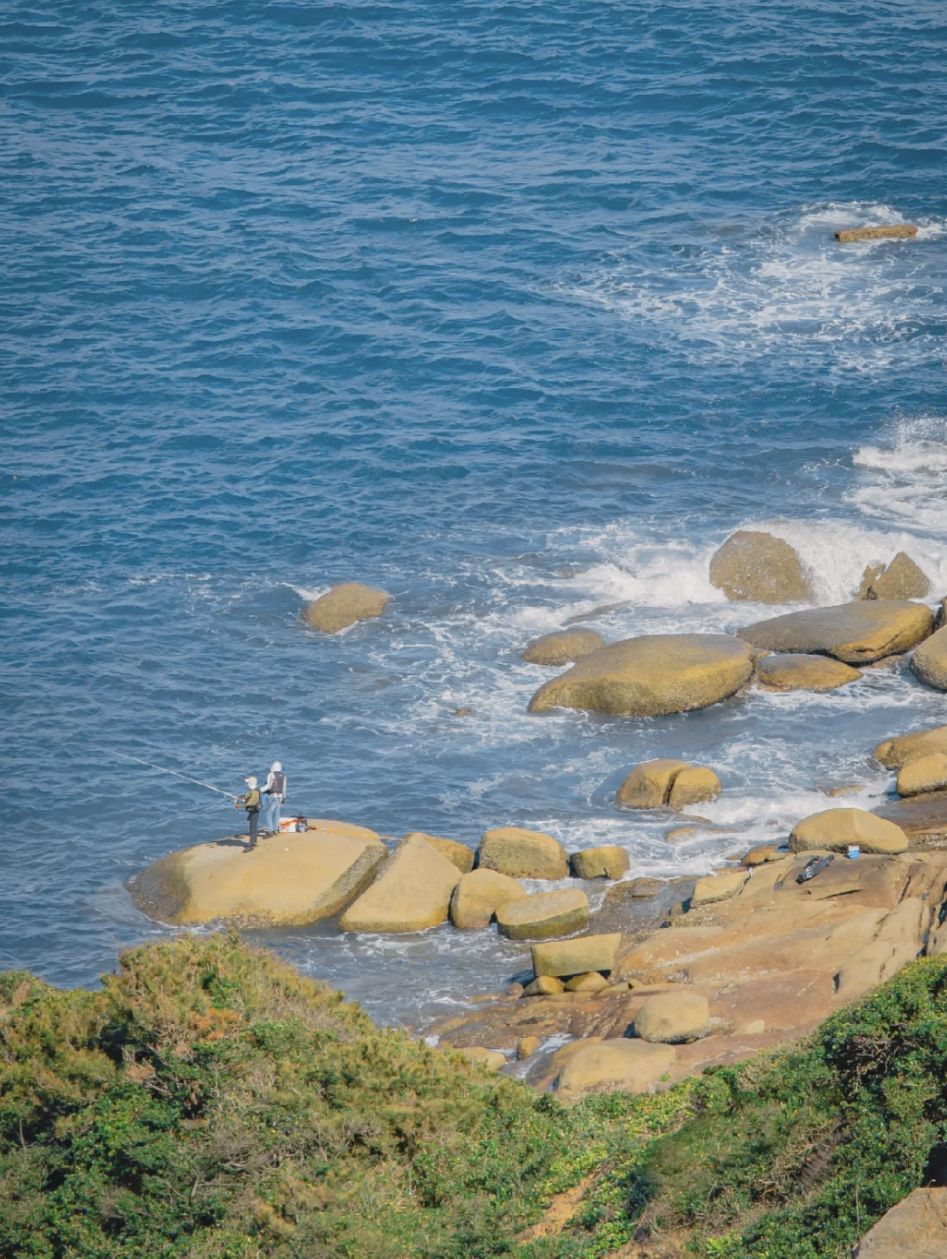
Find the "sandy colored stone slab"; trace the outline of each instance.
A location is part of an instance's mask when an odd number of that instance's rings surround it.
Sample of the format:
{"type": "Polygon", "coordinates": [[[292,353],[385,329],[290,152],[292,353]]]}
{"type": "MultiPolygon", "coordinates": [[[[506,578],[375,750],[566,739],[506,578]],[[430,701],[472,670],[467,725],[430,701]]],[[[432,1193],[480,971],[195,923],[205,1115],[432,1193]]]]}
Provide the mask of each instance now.
{"type": "Polygon", "coordinates": [[[748,681],[752,672],[752,656],[745,644],[727,635],[652,635],[624,640],[602,648],[584,657],[558,678],[552,679],[537,691],[529,705],[530,712],[541,712],[556,707],[578,708],[612,715],[652,716],[707,707],[730,696],[748,681]]]}
{"type": "Polygon", "coordinates": [[[578,660],[605,645],[602,635],[590,628],[577,627],[548,633],[531,641],[524,650],[522,657],[525,662],[550,666],[561,666],[578,660]]]}
{"type": "Polygon", "coordinates": [[[567,877],[569,871],[567,853],[555,838],[545,833],[517,827],[502,827],[487,831],[483,836],[477,855],[477,865],[482,868],[493,869],[514,878],[535,878],[555,880],[567,877]]]}
{"type": "Polygon", "coordinates": [[[766,532],[740,530],[728,538],[711,559],[709,576],[712,585],[724,591],[729,599],[771,604],[812,602],[814,597],[811,581],[798,554],[790,544],[766,532]]]}
{"type": "Polygon", "coordinates": [[[667,993],[648,998],[642,1006],[634,1022],[634,1029],[637,1035],[645,1041],[671,1044],[687,1042],[702,1038],[710,1032],[710,1009],[706,997],[697,993],[682,991],[667,993]]]}
{"type": "Polygon", "coordinates": [[[706,876],[697,880],[690,904],[694,908],[732,897],[740,892],[750,876],[748,869],[743,868],[721,874],[706,876]]]}
{"type": "Polygon", "coordinates": [[[308,625],[329,634],[336,633],[360,620],[376,618],[382,614],[390,598],[388,594],[360,583],[353,582],[336,585],[305,608],[303,618],[308,625]]]}
{"type": "Polygon", "coordinates": [[[621,940],[621,933],[616,933],[585,936],[579,939],[551,943],[533,944],[531,951],[534,971],[537,976],[563,977],[594,971],[610,973],[615,964],[615,956],[621,940]]]}
{"type": "Polygon", "coordinates": [[[630,859],[626,849],[616,845],[609,845],[582,850],[571,855],[570,862],[573,877],[582,879],[605,878],[612,880],[618,880],[626,873],[630,866],[630,859]]]}
{"type": "Polygon", "coordinates": [[[716,773],[707,767],[689,766],[675,775],[668,798],[668,808],[679,812],[689,805],[713,801],[721,794],[721,783],[716,773]]]}
{"type": "Polygon", "coordinates": [[[376,882],[346,910],[339,922],[340,932],[405,933],[421,931],[446,921],[452,893],[462,876],[457,867],[417,835],[401,843],[376,882]]]}
{"type": "Polygon", "coordinates": [[[922,793],[947,789],[947,753],[932,753],[908,763],[898,771],[896,787],[898,794],[903,797],[915,796],[922,793]]]}
{"type": "Polygon", "coordinates": [[[485,928],[489,925],[498,909],[509,902],[525,898],[527,892],[517,880],[493,870],[482,868],[463,874],[452,894],[450,905],[450,914],[453,925],[459,929],[485,928]]]}
{"type": "Polygon", "coordinates": [[[862,678],[862,673],[841,661],[822,656],[805,654],[775,654],[758,659],[756,669],[757,681],[762,688],[778,691],[792,691],[797,690],[822,691],[832,690],[862,678]]]}
{"type": "Polygon", "coordinates": [[[910,239],[916,237],[919,229],[914,225],[899,225],[864,227],[839,230],[834,233],[835,239],[841,243],[847,243],[885,239],[910,239]]]}
{"type": "Polygon", "coordinates": [[[738,631],[740,638],[755,647],[774,652],[826,654],[851,665],[869,664],[887,656],[907,651],[930,634],[933,622],[933,613],[925,605],[904,601],[878,601],[857,602],[791,613],[756,623],[738,631]]]}
{"type": "Polygon", "coordinates": [[[947,753],[947,725],[939,726],[885,740],[874,748],[874,757],[887,768],[897,770],[910,761],[937,752],[947,753]]]}
{"type": "Polygon", "coordinates": [[[861,1241],[854,1253],[853,1259],[943,1259],[947,1252],[947,1188],[917,1188],[881,1218],[861,1241]]]}
{"type": "Polygon", "coordinates": [[[473,869],[475,855],[473,850],[461,842],[421,832],[410,832],[403,837],[408,840],[414,836],[422,838],[432,847],[448,859],[465,875],[473,869]]]}
{"type": "Polygon", "coordinates": [[[566,1101],[591,1093],[622,1092],[637,1094],[652,1092],[674,1064],[675,1052],[672,1046],[622,1038],[607,1040],[595,1045],[588,1045],[575,1054],[564,1067],[559,1077],[557,1092],[560,1099],[566,1101]]]}
{"type": "Polygon", "coordinates": [[[892,822],[860,809],[832,809],[811,815],[798,823],[792,831],[789,843],[790,851],[797,853],[814,850],[820,850],[834,853],[845,852],[850,845],[858,845],[864,853],[885,854],[896,854],[907,850],[908,840],[902,829],[892,822]]]}
{"type": "Polygon", "coordinates": [[[571,934],[585,928],[588,924],[589,906],[585,893],[578,889],[565,889],[530,896],[504,904],[496,910],[496,920],[500,934],[515,940],[543,940],[571,934]]]}
{"type": "Polygon", "coordinates": [[[911,661],[911,668],[917,678],[924,684],[938,691],[947,691],[947,626],[936,632],[916,649],[911,661]]]}
{"type": "Polygon", "coordinates": [[[151,918],[176,925],[189,926],[218,921],[245,926],[303,926],[334,915],[368,885],[387,858],[387,849],[376,839],[334,831],[288,832],[261,840],[256,850],[248,851],[237,841],[203,844],[163,857],[130,880],[129,889],[136,905],[151,918]]]}

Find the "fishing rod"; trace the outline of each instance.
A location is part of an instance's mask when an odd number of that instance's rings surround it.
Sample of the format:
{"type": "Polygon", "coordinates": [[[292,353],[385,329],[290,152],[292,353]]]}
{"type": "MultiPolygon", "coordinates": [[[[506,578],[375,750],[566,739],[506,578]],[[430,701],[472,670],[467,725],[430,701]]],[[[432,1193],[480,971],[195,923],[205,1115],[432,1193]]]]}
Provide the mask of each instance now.
{"type": "Polygon", "coordinates": [[[233,793],[228,792],[215,786],[169,768],[152,763],[138,757],[123,753],[113,749],[111,753],[121,758],[136,762],[196,784],[226,796],[236,801],[240,798],[233,793]]]}

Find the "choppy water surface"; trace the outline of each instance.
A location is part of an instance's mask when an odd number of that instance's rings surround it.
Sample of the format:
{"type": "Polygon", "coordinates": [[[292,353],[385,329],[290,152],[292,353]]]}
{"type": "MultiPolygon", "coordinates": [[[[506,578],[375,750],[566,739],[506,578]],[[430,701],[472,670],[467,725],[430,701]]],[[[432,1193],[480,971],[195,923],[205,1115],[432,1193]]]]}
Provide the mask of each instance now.
{"type": "MultiPolygon", "coordinates": [[[[825,782],[860,781],[866,801],[889,785],[866,755],[880,737],[947,718],[947,700],[887,668],[832,696],[750,696],[698,713],[644,722],[524,711],[545,672],[518,659],[527,638],[610,604],[593,622],[610,638],[651,631],[733,629],[763,612],[726,603],[707,581],[708,556],[735,526],[764,524],[799,547],[826,602],[847,598],[866,564],[906,548],[947,594],[947,399],[943,388],[946,260],[944,6],[933,3],[567,3],[557,4],[6,5],[0,17],[4,179],[0,185],[4,777],[7,791],[0,960],[65,984],[94,982],[123,945],[163,931],[134,911],[122,883],[146,862],[177,846],[228,833],[235,815],[221,798],[112,757],[117,748],[233,789],[280,756],[297,807],[399,834],[415,827],[475,842],[486,826],[514,822],[549,829],[569,845],[626,844],[637,873],[701,872],[742,842],[774,836],[820,805],[825,782]],[[704,814],[739,834],[669,846],[666,820],[616,813],[611,796],[630,764],[669,753],[714,765],[726,791],[704,814]],[[302,601],[345,578],[378,583],[395,596],[384,619],[326,639],[299,627],[302,601]],[[839,247],[831,230],[868,221],[918,222],[918,240],[839,247]]],[[[409,940],[340,939],[328,927],[268,937],[304,966],[360,996],[380,1017],[404,1019],[483,990],[520,968],[525,950],[444,929],[409,940]]]]}

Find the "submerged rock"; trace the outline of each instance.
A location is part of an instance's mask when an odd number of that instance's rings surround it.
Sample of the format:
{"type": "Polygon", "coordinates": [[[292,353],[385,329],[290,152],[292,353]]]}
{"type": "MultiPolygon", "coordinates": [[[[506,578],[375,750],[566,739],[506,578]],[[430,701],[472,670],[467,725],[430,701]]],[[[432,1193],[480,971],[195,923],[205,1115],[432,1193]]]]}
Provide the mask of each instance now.
{"type": "Polygon", "coordinates": [[[905,833],[896,824],[869,812],[855,808],[839,808],[813,814],[799,822],[792,831],[789,843],[790,851],[794,853],[816,850],[831,852],[845,852],[850,845],[858,845],[864,853],[895,854],[906,851],[908,843],[905,833]]]}
{"type": "Polygon", "coordinates": [[[573,854],[570,861],[573,876],[582,879],[590,879],[602,877],[612,880],[618,880],[626,873],[630,865],[630,859],[626,850],[616,845],[609,845],[579,851],[573,854]]]}
{"type": "Polygon", "coordinates": [[[477,855],[478,867],[496,870],[513,878],[534,878],[556,880],[568,877],[568,858],[562,846],[549,834],[516,827],[502,827],[487,831],[483,836],[477,855]]]}
{"type": "Polygon", "coordinates": [[[712,585],[724,591],[729,599],[774,604],[812,602],[814,597],[811,581],[798,554],[790,544],[766,532],[741,530],[729,537],[713,556],[710,563],[710,580],[712,585]]]}
{"type": "Polygon", "coordinates": [[[935,690],[947,691],[947,628],[942,628],[936,632],[916,649],[912,658],[911,667],[915,675],[921,682],[935,690]]]}
{"type": "Polygon", "coordinates": [[[933,618],[931,610],[922,604],[893,600],[858,602],[792,613],[759,622],[738,631],[741,639],[755,647],[776,652],[827,654],[852,665],[870,664],[887,656],[905,652],[930,634],[933,618]]]}
{"type": "Polygon", "coordinates": [[[858,680],[863,676],[860,671],[841,661],[818,655],[800,654],[774,654],[760,658],[757,662],[757,682],[766,689],[781,691],[807,690],[814,691],[828,691],[858,680]]]}
{"type": "Polygon", "coordinates": [[[720,794],[721,784],[716,774],[711,770],[671,758],[663,758],[640,764],[631,771],[621,785],[616,797],[616,803],[628,808],[658,808],[667,807],[678,810],[689,804],[713,800],[720,794]]]}
{"type": "Polygon", "coordinates": [[[930,593],[930,582],[922,570],[904,551],[898,553],[887,568],[883,565],[870,565],[866,567],[857,596],[859,599],[900,600],[923,599],[930,593]]]}
{"type": "Polygon", "coordinates": [[[947,724],[882,741],[874,750],[874,756],[886,768],[896,770],[911,761],[935,752],[947,752],[947,724]]]}
{"type": "Polygon", "coordinates": [[[377,881],[350,906],[339,921],[340,932],[406,933],[421,931],[446,921],[452,893],[462,876],[460,869],[417,834],[401,842],[377,881]]]}
{"type": "Polygon", "coordinates": [[[484,928],[489,925],[498,909],[504,904],[527,897],[526,891],[517,880],[492,869],[482,868],[463,874],[455,888],[450,903],[450,916],[454,926],[460,929],[484,928]]]}
{"type": "Polygon", "coordinates": [[[707,998],[697,993],[680,991],[661,994],[650,998],[645,1001],[634,1021],[634,1032],[643,1040],[670,1044],[687,1042],[703,1038],[710,1032],[710,1012],[707,998]]]}
{"type": "Polygon", "coordinates": [[[651,1092],[672,1067],[675,1060],[675,1050],[671,1046],[621,1038],[588,1045],[575,1053],[562,1069],[557,1088],[559,1099],[566,1101],[595,1092],[625,1092],[635,1094],[651,1092]]]}
{"type": "Polygon", "coordinates": [[[495,913],[500,934],[514,940],[542,940],[571,934],[586,928],[589,918],[589,904],[585,893],[578,889],[566,889],[532,895],[501,905],[495,913]]]}
{"type": "Polygon", "coordinates": [[[703,708],[727,698],[745,684],[752,674],[752,654],[745,644],[727,635],[684,634],[643,636],[614,643],[585,656],[558,678],[552,679],[537,691],[530,702],[529,712],[542,712],[555,707],[570,707],[612,715],[652,716],[703,708]]]}
{"type": "Polygon", "coordinates": [[[390,598],[389,594],[360,583],[352,582],[336,585],[305,608],[303,618],[308,625],[329,634],[336,633],[360,620],[376,618],[382,614],[390,598]]]}
{"type": "Polygon", "coordinates": [[[577,627],[549,633],[531,641],[523,651],[522,658],[527,663],[551,666],[561,666],[575,661],[606,645],[602,635],[591,629],[583,627],[577,627]]]}

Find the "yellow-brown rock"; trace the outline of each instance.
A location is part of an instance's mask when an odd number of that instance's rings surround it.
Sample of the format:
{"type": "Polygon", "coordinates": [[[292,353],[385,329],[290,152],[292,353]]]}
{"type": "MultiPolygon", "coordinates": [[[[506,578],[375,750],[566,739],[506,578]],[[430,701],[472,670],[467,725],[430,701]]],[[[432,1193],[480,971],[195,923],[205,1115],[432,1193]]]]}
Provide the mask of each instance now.
{"type": "Polygon", "coordinates": [[[252,852],[236,841],[202,844],[161,858],[132,879],[128,885],[136,906],[150,917],[173,925],[190,926],[216,921],[252,927],[306,925],[334,915],[367,887],[388,855],[379,840],[334,831],[322,830],[299,833],[291,832],[265,839],[252,852]]]}
{"type": "Polygon", "coordinates": [[[670,1044],[687,1042],[702,1038],[710,1032],[710,1012],[708,1000],[700,994],[686,991],[677,991],[657,995],[646,999],[634,1021],[634,1032],[643,1040],[670,1044]]]}
{"type": "Polygon", "coordinates": [[[609,845],[582,850],[571,855],[570,863],[573,877],[582,879],[605,878],[612,880],[618,880],[626,873],[630,865],[630,859],[626,849],[616,845],[609,845]]]}
{"type": "Polygon", "coordinates": [[[675,1060],[675,1051],[672,1046],[622,1038],[607,1040],[585,1047],[574,1055],[561,1071],[556,1092],[561,1100],[569,1101],[584,1095],[602,1092],[623,1092],[637,1094],[652,1092],[670,1070],[675,1060]]]}
{"type": "Polygon", "coordinates": [[[893,854],[904,852],[908,846],[907,836],[897,825],[866,811],[854,808],[840,808],[813,814],[799,822],[792,831],[789,843],[790,851],[795,853],[816,850],[831,852],[845,852],[849,845],[858,845],[864,853],[893,854]]]}
{"type": "Polygon", "coordinates": [[[874,749],[874,755],[878,761],[888,769],[897,770],[911,761],[936,752],[947,753],[947,724],[929,729],[893,738],[882,742],[874,749]]]}
{"type": "Polygon", "coordinates": [[[824,656],[805,654],[774,654],[760,658],[757,662],[756,678],[759,685],[766,689],[780,691],[806,690],[819,692],[832,690],[857,680],[863,676],[860,671],[841,661],[824,656]]]}
{"type": "Polygon", "coordinates": [[[499,907],[513,901],[525,898],[526,891],[517,880],[491,869],[482,868],[463,874],[453,892],[450,904],[450,915],[453,925],[460,929],[483,928],[489,925],[499,907]]]}
{"type": "Polygon", "coordinates": [[[421,832],[410,832],[404,838],[409,839],[415,836],[422,838],[432,847],[448,859],[464,874],[473,870],[475,854],[473,850],[461,842],[421,832]]]}
{"type": "Polygon", "coordinates": [[[362,826],[333,819],[313,818],[307,818],[308,831],[327,831],[351,835],[361,838],[381,842],[378,834],[374,831],[362,826]]]}
{"type": "Polygon", "coordinates": [[[505,1055],[501,1052],[477,1046],[462,1049],[459,1051],[472,1062],[490,1071],[496,1072],[506,1065],[505,1055]]]}
{"type": "Polygon", "coordinates": [[[549,996],[561,994],[564,990],[564,985],[561,980],[555,977],[544,975],[538,975],[524,990],[522,997],[549,996]]]}
{"type": "Polygon", "coordinates": [[[900,600],[923,599],[930,593],[930,581],[914,561],[902,551],[897,554],[888,567],[870,565],[865,569],[858,595],[862,599],[900,600]]]}
{"type": "Polygon", "coordinates": [[[766,532],[741,530],[731,536],[715,553],[710,562],[710,580],[712,585],[724,591],[729,599],[774,604],[812,602],[814,597],[811,582],[798,554],[790,544],[766,532]]]}
{"type": "Polygon", "coordinates": [[[577,627],[553,632],[532,640],[525,649],[522,656],[523,660],[528,663],[551,666],[561,666],[575,661],[604,646],[604,640],[598,632],[589,628],[577,627]]]}
{"type": "Polygon", "coordinates": [[[621,785],[616,796],[616,803],[628,808],[643,808],[650,809],[666,807],[675,776],[690,765],[686,761],[670,758],[662,758],[642,763],[631,770],[621,785]]]}
{"type": "Polygon", "coordinates": [[[896,792],[903,797],[912,796],[927,792],[947,789],[947,753],[933,753],[910,762],[898,771],[896,792]]]}
{"type": "Polygon", "coordinates": [[[924,684],[938,691],[947,691],[947,627],[939,630],[917,648],[911,660],[911,668],[917,678],[924,684]]]}
{"type": "Polygon", "coordinates": [[[539,1037],[533,1036],[527,1036],[518,1039],[516,1045],[516,1058],[521,1061],[533,1056],[540,1047],[542,1042],[539,1037]]]}
{"type": "Polygon", "coordinates": [[[462,876],[456,866],[419,836],[414,836],[401,843],[376,882],[346,910],[339,922],[340,931],[383,933],[404,933],[421,931],[446,921],[452,893],[462,876]]]}
{"type": "Polygon", "coordinates": [[[500,934],[515,940],[544,940],[568,935],[586,928],[589,917],[589,905],[585,893],[578,889],[566,889],[533,895],[501,905],[495,913],[500,934]]]}
{"type": "Polygon", "coordinates": [[[308,625],[325,633],[334,634],[361,620],[379,617],[390,598],[388,594],[360,583],[353,582],[337,585],[308,605],[304,611],[303,618],[308,625]]]}
{"type": "Polygon", "coordinates": [[[556,707],[568,707],[614,715],[651,716],[703,708],[729,697],[748,681],[752,673],[752,657],[748,648],[738,640],[727,635],[651,635],[620,641],[590,653],[557,678],[552,679],[537,691],[529,705],[530,712],[541,712],[556,707]]]}
{"type": "Polygon", "coordinates": [[[766,845],[759,845],[750,850],[742,857],[741,865],[748,867],[754,867],[778,860],[785,856],[785,852],[780,852],[776,845],[770,844],[766,845]]]}
{"type": "Polygon", "coordinates": [[[531,951],[534,973],[538,976],[563,977],[592,971],[609,972],[614,968],[616,952],[621,940],[621,933],[610,933],[586,936],[578,939],[533,945],[531,951]]]}
{"type": "Polygon", "coordinates": [[[834,233],[835,239],[841,243],[849,243],[882,239],[910,239],[916,237],[919,229],[914,225],[899,224],[892,225],[865,227],[838,230],[834,233]]]}
{"type": "Polygon", "coordinates": [[[947,1189],[938,1187],[916,1189],[889,1210],[873,1227],[861,1241],[853,1254],[852,1259],[942,1259],[947,1252],[947,1189]]]}
{"type": "Polygon", "coordinates": [[[517,827],[502,827],[489,830],[483,835],[477,856],[477,867],[496,870],[513,878],[534,878],[556,880],[568,877],[568,858],[562,846],[550,835],[517,827]]]}
{"type": "Polygon", "coordinates": [[[691,907],[696,907],[731,898],[739,893],[750,876],[748,869],[743,868],[719,874],[706,876],[697,880],[691,899],[691,907]]]}
{"type": "Polygon", "coordinates": [[[674,776],[668,799],[668,808],[679,811],[690,805],[715,800],[722,790],[718,776],[707,767],[689,766],[674,776]]]}
{"type": "Polygon", "coordinates": [[[565,985],[566,990],[572,992],[596,992],[601,991],[609,986],[608,981],[599,971],[589,971],[571,978],[565,985]]]}
{"type": "Polygon", "coordinates": [[[740,638],[754,647],[774,652],[825,654],[853,665],[869,664],[890,655],[905,652],[930,634],[933,622],[933,613],[924,605],[907,601],[877,600],[857,602],[791,613],[756,623],[739,631],[740,638]]]}

